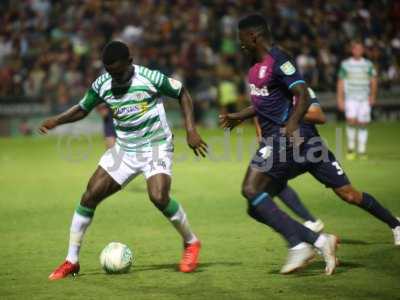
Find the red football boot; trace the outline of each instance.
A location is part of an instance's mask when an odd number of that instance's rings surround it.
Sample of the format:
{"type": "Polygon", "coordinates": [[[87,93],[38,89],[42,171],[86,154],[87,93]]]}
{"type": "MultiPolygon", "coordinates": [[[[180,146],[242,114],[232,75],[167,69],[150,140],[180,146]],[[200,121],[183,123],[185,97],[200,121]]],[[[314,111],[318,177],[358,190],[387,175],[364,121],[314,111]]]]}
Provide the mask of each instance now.
{"type": "Polygon", "coordinates": [[[58,280],[66,277],[71,274],[71,275],[75,276],[79,273],[80,267],[79,263],[74,264],[68,261],[65,261],[54,271],[49,275],[48,279],[51,280],[58,280]]]}
{"type": "Polygon", "coordinates": [[[189,244],[185,244],[184,247],[184,251],[179,267],[180,271],[185,273],[192,272],[197,268],[198,264],[198,260],[201,247],[201,245],[200,241],[196,241],[195,243],[189,244]]]}

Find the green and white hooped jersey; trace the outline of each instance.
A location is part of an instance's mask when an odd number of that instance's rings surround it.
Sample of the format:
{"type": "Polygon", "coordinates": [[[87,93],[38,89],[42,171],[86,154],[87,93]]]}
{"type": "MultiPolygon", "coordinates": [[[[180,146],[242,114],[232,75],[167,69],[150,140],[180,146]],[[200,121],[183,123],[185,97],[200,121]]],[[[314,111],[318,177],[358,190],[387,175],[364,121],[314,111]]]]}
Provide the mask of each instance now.
{"type": "Polygon", "coordinates": [[[116,142],[124,151],[131,152],[149,152],[156,146],[160,150],[173,151],[172,134],[167,122],[166,116],[162,100],[162,96],[166,96],[174,98],[179,98],[181,92],[182,86],[181,82],[166,76],[158,71],[152,70],[142,66],[134,65],[135,71],[128,86],[120,87],[111,87],[112,78],[109,73],[104,73],[96,79],[79,104],[84,110],[89,112],[97,105],[103,101],[112,111],[114,124],[117,136],[116,142]]]}
{"type": "Polygon", "coordinates": [[[370,82],[372,77],[376,77],[377,73],[371,61],[367,59],[363,58],[357,60],[353,58],[348,58],[342,62],[338,74],[339,78],[344,80],[344,86],[345,100],[358,101],[367,101],[370,94],[370,82]]]}

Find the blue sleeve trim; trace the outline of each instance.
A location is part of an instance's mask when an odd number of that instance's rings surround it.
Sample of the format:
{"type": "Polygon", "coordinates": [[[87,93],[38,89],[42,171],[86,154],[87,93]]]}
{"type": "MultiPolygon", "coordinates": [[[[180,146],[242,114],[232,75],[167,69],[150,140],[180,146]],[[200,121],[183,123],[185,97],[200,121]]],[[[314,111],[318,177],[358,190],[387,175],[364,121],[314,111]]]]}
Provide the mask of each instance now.
{"type": "Polygon", "coordinates": [[[305,83],[305,81],[303,80],[298,80],[290,84],[288,88],[290,89],[294,86],[301,83],[305,83]]]}

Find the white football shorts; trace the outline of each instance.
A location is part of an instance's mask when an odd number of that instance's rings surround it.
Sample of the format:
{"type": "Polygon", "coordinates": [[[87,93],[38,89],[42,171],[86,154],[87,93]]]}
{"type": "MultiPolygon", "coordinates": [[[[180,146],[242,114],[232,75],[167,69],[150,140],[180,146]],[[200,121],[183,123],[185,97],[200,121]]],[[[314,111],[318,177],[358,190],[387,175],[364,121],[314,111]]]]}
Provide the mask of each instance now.
{"type": "Polygon", "coordinates": [[[346,119],[354,119],[361,123],[369,123],[371,120],[371,107],[368,101],[367,101],[346,100],[345,103],[345,113],[346,119]]]}
{"type": "Polygon", "coordinates": [[[146,179],[147,179],[156,174],[162,173],[172,176],[172,164],[173,152],[169,151],[160,150],[156,147],[154,152],[125,152],[119,145],[115,144],[114,146],[106,151],[100,159],[99,164],[116,182],[122,186],[124,186],[137,176],[143,173],[146,179]]]}

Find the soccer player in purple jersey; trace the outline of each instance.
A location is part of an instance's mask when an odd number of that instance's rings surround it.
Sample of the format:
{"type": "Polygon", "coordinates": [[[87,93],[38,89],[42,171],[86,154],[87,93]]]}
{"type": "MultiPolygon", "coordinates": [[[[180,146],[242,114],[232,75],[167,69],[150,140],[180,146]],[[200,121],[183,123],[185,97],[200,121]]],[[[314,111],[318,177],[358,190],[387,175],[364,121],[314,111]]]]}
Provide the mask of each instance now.
{"type": "MultiPolygon", "coordinates": [[[[310,212],[302,202],[300,198],[294,189],[288,185],[277,194],[277,197],[296,215],[304,221],[303,225],[315,232],[322,232],[324,228],[324,224],[321,219],[316,219],[310,212]]],[[[311,104],[308,109],[304,117],[304,122],[306,126],[313,126],[313,124],[319,124],[317,125],[325,124],[326,120],[326,117],[314,92],[311,88],[308,88],[311,104]]],[[[258,142],[262,141],[262,132],[257,118],[255,118],[255,122],[257,138],[258,142]]]]}
{"type": "Polygon", "coordinates": [[[248,169],[242,185],[242,194],[248,201],[248,213],[254,219],[271,227],[285,238],[289,245],[288,259],[280,273],[290,273],[304,266],[314,256],[315,248],[320,250],[326,263],[325,272],[329,275],[334,272],[337,262],[335,250],[339,239],[329,234],[317,234],[291,218],[278,208],[272,198],[286,186],[288,180],[308,171],[318,180],[334,190],[337,195],[345,201],[360,207],[388,225],[393,230],[396,245],[400,245],[400,222],[372,196],[358,191],[350,183],[339,163],[319,138],[318,132],[314,126],[305,126],[303,118],[310,104],[310,98],[305,82],[299,73],[291,57],[280,48],[274,45],[270,31],[264,18],[259,15],[251,15],[241,19],[238,25],[241,47],[250,57],[255,64],[250,68],[248,75],[252,105],[238,113],[221,116],[222,125],[227,128],[232,128],[242,120],[257,116],[262,130],[263,140],[248,169]],[[297,99],[296,104],[292,102],[294,95],[297,99]],[[299,155],[306,160],[299,159],[299,155]]]}

